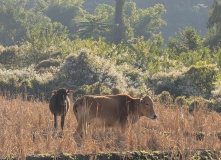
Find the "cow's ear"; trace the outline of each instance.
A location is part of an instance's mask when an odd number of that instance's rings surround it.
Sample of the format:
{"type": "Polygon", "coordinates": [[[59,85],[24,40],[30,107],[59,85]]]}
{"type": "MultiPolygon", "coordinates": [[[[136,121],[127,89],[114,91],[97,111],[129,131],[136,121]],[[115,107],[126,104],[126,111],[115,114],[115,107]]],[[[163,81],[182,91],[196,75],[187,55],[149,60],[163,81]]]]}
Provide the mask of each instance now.
{"type": "Polygon", "coordinates": [[[74,91],[73,90],[69,90],[68,89],[67,94],[74,93],[74,91]]]}
{"type": "Polygon", "coordinates": [[[56,94],[57,94],[57,90],[53,90],[52,92],[52,96],[56,94]]]}

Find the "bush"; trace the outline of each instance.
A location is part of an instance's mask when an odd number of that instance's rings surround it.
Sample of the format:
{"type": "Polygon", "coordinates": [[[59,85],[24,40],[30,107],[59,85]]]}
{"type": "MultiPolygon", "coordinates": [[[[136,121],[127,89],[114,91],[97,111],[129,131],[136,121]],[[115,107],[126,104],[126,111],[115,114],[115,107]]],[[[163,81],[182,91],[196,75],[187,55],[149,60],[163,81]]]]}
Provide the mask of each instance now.
{"type": "Polygon", "coordinates": [[[186,96],[194,95],[197,96],[201,96],[207,98],[208,98],[211,96],[211,92],[215,87],[214,83],[218,80],[218,69],[214,67],[206,66],[208,67],[200,67],[192,66],[189,70],[180,77],[177,79],[175,83],[177,87],[177,91],[176,92],[186,96]]]}
{"type": "Polygon", "coordinates": [[[216,100],[215,100],[213,104],[213,108],[216,112],[221,113],[221,98],[220,98],[216,100]]]}
{"type": "Polygon", "coordinates": [[[60,65],[61,61],[57,59],[53,59],[49,58],[51,59],[44,60],[40,62],[39,63],[36,67],[37,71],[38,70],[41,68],[48,68],[52,66],[58,67],[60,65]]]}
{"type": "Polygon", "coordinates": [[[213,66],[203,66],[199,67],[193,66],[187,70],[183,72],[177,72],[163,73],[159,72],[159,73],[153,75],[151,79],[149,79],[149,81],[152,85],[153,88],[154,86],[155,93],[158,94],[162,92],[163,91],[167,91],[169,92],[175,97],[183,95],[187,97],[194,96],[201,96],[205,98],[210,98],[212,90],[215,89],[215,82],[217,82],[219,73],[217,68],[213,66]]]}
{"type": "Polygon", "coordinates": [[[157,101],[161,104],[166,106],[167,107],[173,102],[173,98],[171,96],[169,92],[165,91],[164,91],[159,95],[157,97],[157,101]]]}
{"type": "Polygon", "coordinates": [[[183,107],[188,105],[188,103],[186,99],[185,100],[185,96],[179,96],[177,97],[176,97],[175,101],[175,105],[178,107],[183,107]]]}
{"type": "Polygon", "coordinates": [[[123,72],[116,69],[116,67],[109,60],[105,59],[93,54],[90,50],[86,49],[82,49],[77,52],[77,53],[69,55],[66,59],[64,63],[62,64],[58,73],[58,80],[60,80],[66,83],[66,85],[70,86],[70,85],[74,86],[79,87],[83,85],[89,85],[89,86],[97,82],[100,82],[108,88],[110,89],[114,86],[118,87],[123,91],[125,92],[127,87],[127,83],[126,79],[123,75],[123,72]]]}
{"type": "Polygon", "coordinates": [[[121,91],[118,87],[114,87],[112,88],[111,89],[111,94],[116,95],[121,93],[121,91]]]}
{"type": "Polygon", "coordinates": [[[197,98],[193,98],[195,99],[191,101],[193,102],[190,102],[189,108],[189,112],[193,112],[195,108],[196,111],[200,110],[198,109],[203,109],[205,112],[205,108],[211,111],[213,107],[213,102],[209,100],[207,100],[201,97],[195,97],[197,98]]]}
{"type": "Polygon", "coordinates": [[[18,46],[13,46],[11,47],[5,48],[5,50],[3,50],[0,54],[0,63],[5,67],[3,68],[11,69],[15,68],[19,66],[18,53],[18,46]]]}

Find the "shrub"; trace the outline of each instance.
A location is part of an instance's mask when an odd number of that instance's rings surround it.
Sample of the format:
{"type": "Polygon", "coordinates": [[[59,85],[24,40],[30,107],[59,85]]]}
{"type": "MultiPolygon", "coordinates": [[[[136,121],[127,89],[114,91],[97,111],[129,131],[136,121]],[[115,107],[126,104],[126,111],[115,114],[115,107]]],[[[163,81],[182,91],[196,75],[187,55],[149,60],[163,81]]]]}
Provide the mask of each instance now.
{"type": "Polygon", "coordinates": [[[116,95],[121,93],[121,91],[118,87],[114,87],[112,88],[111,89],[111,94],[116,95]]]}
{"type": "Polygon", "coordinates": [[[156,94],[159,94],[163,92],[163,91],[167,91],[171,94],[176,97],[177,87],[175,83],[178,78],[179,77],[184,73],[181,71],[170,71],[169,73],[165,72],[159,72],[155,74],[150,78],[147,80],[149,85],[153,88],[156,94]]]}
{"type": "Polygon", "coordinates": [[[68,56],[63,64],[62,63],[60,69],[58,72],[58,80],[61,80],[67,84],[65,85],[73,85],[77,87],[79,87],[83,85],[91,85],[97,82],[101,82],[109,89],[115,86],[119,87],[122,91],[126,91],[127,86],[127,82],[125,77],[123,76],[123,72],[116,69],[116,67],[108,60],[100,57],[91,53],[91,50],[85,49],[81,49],[76,53],[68,56]]]}
{"type": "Polygon", "coordinates": [[[176,97],[175,101],[175,105],[179,107],[182,107],[188,105],[188,103],[186,99],[185,100],[185,96],[179,96],[177,97],[176,97]]]}
{"type": "Polygon", "coordinates": [[[213,102],[209,100],[205,99],[202,97],[197,97],[193,99],[190,103],[189,108],[189,112],[193,112],[195,108],[196,112],[197,111],[201,108],[206,111],[205,108],[211,110],[212,110],[213,106],[213,102]]]}
{"type": "Polygon", "coordinates": [[[176,83],[177,89],[177,93],[179,93],[188,96],[193,95],[198,96],[202,96],[206,98],[208,98],[211,96],[211,92],[215,87],[214,83],[218,80],[218,69],[214,67],[206,66],[208,67],[200,67],[192,66],[189,70],[176,80],[175,85],[176,83]]]}
{"type": "Polygon", "coordinates": [[[215,100],[213,104],[213,108],[216,112],[221,113],[221,98],[220,98],[216,100],[215,100]]]}
{"type": "Polygon", "coordinates": [[[164,91],[159,95],[157,97],[157,101],[161,104],[167,106],[168,106],[173,102],[173,98],[171,96],[169,92],[165,91],[164,91]]]}
{"type": "Polygon", "coordinates": [[[153,75],[151,79],[149,79],[149,81],[157,94],[161,93],[163,91],[167,91],[169,92],[175,97],[183,95],[188,97],[193,96],[201,96],[205,98],[209,98],[211,95],[212,90],[215,89],[215,82],[217,82],[219,73],[217,68],[213,66],[203,66],[199,67],[193,66],[188,69],[188,70],[181,72],[176,72],[164,73],[160,72],[156,74],[153,75]]]}
{"type": "Polygon", "coordinates": [[[45,60],[44,60],[38,63],[38,65],[36,67],[37,71],[38,70],[41,68],[48,68],[52,66],[58,67],[60,64],[61,63],[60,60],[56,59],[50,59],[52,58],[45,60]]]}
{"type": "Polygon", "coordinates": [[[11,46],[13,47],[8,47],[3,50],[0,54],[0,63],[5,67],[3,68],[12,69],[19,66],[18,53],[18,46],[11,46]]]}
{"type": "Polygon", "coordinates": [[[89,86],[87,85],[82,85],[81,87],[77,88],[77,89],[74,93],[74,95],[86,95],[88,92],[89,86]]]}

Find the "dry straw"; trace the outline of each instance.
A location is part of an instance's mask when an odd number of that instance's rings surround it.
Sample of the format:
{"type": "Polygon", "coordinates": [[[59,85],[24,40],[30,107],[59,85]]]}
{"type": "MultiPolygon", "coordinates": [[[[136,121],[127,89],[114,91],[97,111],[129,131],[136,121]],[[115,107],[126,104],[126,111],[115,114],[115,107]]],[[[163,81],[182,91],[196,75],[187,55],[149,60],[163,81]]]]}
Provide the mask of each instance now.
{"type": "Polygon", "coordinates": [[[9,158],[18,157],[22,159],[27,155],[34,154],[49,154],[70,153],[74,154],[79,153],[87,154],[87,153],[110,152],[137,151],[178,151],[184,154],[190,153],[193,149],[210,149],[221,150],[221,143],[219,137],[221,130],[221,116],[217,113],[213,111],[208,111],[203,103],[199,103],[195,110],[191,114],[186,107],[165,107],[162,105],[156,103],[155,110],[158,116],[157,120],[152,120],[142,117],[135,125],[129,125],[128,129],[123,136],[120,131],[114,128],[98,128],[91,126],[89,127],[88,132],[83,141],[81,147],[77,146],[75,141],[73,135],[77,126],[75,117],[72,109],[68,112],[65,123],[62,138],[61,138],[59,129],[56,133],[53,128],[53,116],[49,110],[48,102],[30,101],[24,101],[19,96],[15,99],[8,99],[0,95],[0,158],[8,157],[9,158]]]}

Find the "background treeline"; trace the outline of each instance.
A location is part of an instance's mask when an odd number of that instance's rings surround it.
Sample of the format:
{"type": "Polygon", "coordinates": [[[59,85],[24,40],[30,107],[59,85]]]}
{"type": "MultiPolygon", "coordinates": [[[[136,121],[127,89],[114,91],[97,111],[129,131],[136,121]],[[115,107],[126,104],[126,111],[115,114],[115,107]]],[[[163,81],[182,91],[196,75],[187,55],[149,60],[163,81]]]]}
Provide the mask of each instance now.
{"type": "Polygon", "coordinates": [[[209,99],[208,106],[219,111],[219,107],[221,91],[220,77],[221,57],[221,4],[216,0],[208,0],[186,1],[181,0],[155,1],[146,0],[132,1],[122,1],[123,7],[121,19],[123,23],[120,29],[124,32],[123,37],[119,43],[115,40],[118,35],[116,31],[120,24],[116,23],[116,3],[121,1],[84,0],[68,0],[64,1],[56,0],[44,0],[40,1],[30,0],[0,0],[0,86],[3,94],[13,96],[19,93],[24,94],[24,99],[34,96],[39,98],[43,96],[47,98],[51,95],[51,91],[60,87],[65,87],[76,91],[74,97],[86,94],[110,94],[127,93],[133,96],[137,97],[149,94],[161,95],[175,101],[179,98],[191,107],[193,96],[209,99]]]}

